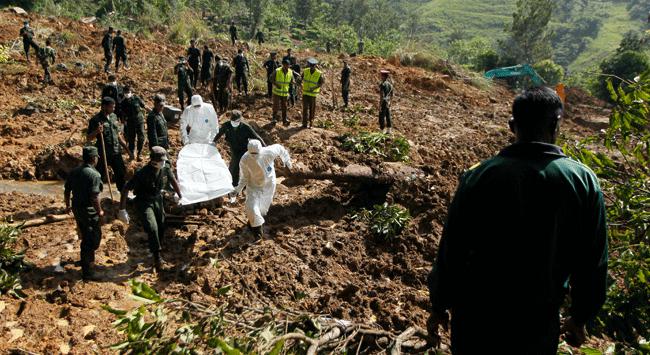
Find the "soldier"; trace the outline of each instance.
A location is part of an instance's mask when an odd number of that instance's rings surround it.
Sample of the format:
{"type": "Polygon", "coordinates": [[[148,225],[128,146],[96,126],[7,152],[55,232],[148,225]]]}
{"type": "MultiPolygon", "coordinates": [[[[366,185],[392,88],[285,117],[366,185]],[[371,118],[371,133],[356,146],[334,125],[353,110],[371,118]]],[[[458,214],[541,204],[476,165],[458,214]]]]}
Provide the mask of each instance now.
{"type": "Polygon", "coordinates": [[[321,71],[316,68],[318,61],[314,58],[309,58],[307,61],[309,67],[303,72],[302,80],[303,100],[302,123],[302,128],[311,128],[313,125],[313,121],[315,117],[316,105],[316,99],[325,81],[321,71]]]}
{"type": "Polygon", "coordinates": [[[233,46],[235,45],[238,38],[237,37],[237,29],[234,23],[234,21],[231,21],[231,24],[229,29],[231,40],[233,46]]]}
{"type": "Polygon", "coordinates": [[[247,77],[250,70],[249,64],[247,59],[243,53],[243,50],[240,48],[237,55],[233,60],[235,68],[235,79],[239,94],[241,95],[242,89],[241,91],[243,85],[244,92],[247,97],[248,93],[248,79],[247,77]]]}
{"type": "Polygon", "coordinates": [[[191,77],[191,70],[187,64],[185,57],[179,57],[179,63],[175,67],[175,72],[177,75],[177,94],[178,94],[181,111],[185,108],[185,102],[184,95],[187,95],[187,105],[190,105],[191,101],[191,97],[193,94],[193,90],[190,79],[191,77]]]}
{"type": "Polygon", "coordinates": [[[214,53],[209,49],[208,45],[204,45],[202,56],[201,77],[201,84],[203,88],[209,84],[211,78],[211,72],[212,62],[214,58],[214,53]]]}
{"type": "Polygon", "coordinates": [[[115,52],[116,58],[116,74],[119,70],[120,61],[123,61],[125,69],[129,69],[127,61],[127,51],[125,38],[121,34],[121,30],[118,30],[116,36],[113,40],[113,48],[115,52]]]}
{"type": "Polygon", "coordinates": [[[154,146],[159,146],[165,149],[169,149],[168,131],[167,122],[162,113],[164,108],[166,99],[163,94],[158,94],[154,96],[154,106],[152,111],[147,115],[147,130],[149,146],[149,149],[152,150],[154,146]]]}
{"type": "Polygon", "coordinates": [[[378,90],[380,98],[379,123],[380,129],[389,135],[391,132],[392,126],[390,106],[391,106],[391,101],[393,97],[393,87],[389,80],[389,76],[390,72],[387,70],[380,70],[381,80],[382,80],[379,85],[378,90]]]}
{"type": "Polygon", "coordinates": [[[225,135],[225,139],[229,146],[231,159],[230,160],[229,168],[233,181],[233,186],[237,186],[239,179],[239,165],[241,157],[246,153],[249,139],[257,139],[265,146],[264,142],[257,132],[249,125],[242,121],[242,112],[234,109],[231,113],[231,120],[222,124],[220,129],[214,140],[216,144],[220,137],[225,135]]]}
{"type": "Polygon", "coordinates": [[[201,52],[196,46],[196,40],[192,39],[190,42],[190,46],[187,50],[187,60],[189,65],[192,70],[191,79],[192,87],[197,87],[198,77],[200,73],[199,69],[201,58],[201,52]]]}
{"type": "MultiPolygon", "coordinates": [[[[289,88],[288,103],[292,108],[294,106],[297,100],[297,90],[296,83],[295,81],[290,84],[289,88]]],[[[295,65],[300,68],[296,57],[292,55],[292,49],[288,47],[287,53],[282,60],[288,60],[290,64],[290,68],[293,70],[295,65]]],[[[294,78],[298,80],[298,77],[294,74],[294,78]]],[[[300,74],[300,69],[298,69],[297,74],[300,74]]]]}
{"type": "Polygon", "coordinates": [[[119,118],[121,122],[124,118],[122,107],[122,103],[124,99],[124,88],[117,81],[117,77],[113,74],[108,74],[108,82],[103,87],[100,99],[104,97],[111,97],[115,102],[115,110],[114,112],[118,118],[119,118]]]}
{"type": "Polygon", "coordinates": [[[83,280],[88,281],[97,279],[92,267],[95,260],[95,250],[100,246],[101,236],[100,218],[105,215],[101,207],[99,196],[103,188],[100,174],[95,168],[99,160],[98,148],[86,145],[83,149],[83,165],[71,171],[66,180],[64,187],[64,198],[67,211],[73,213],[77,226],[77,230],[80,236],[81,244],[80,260],[83,280]],[[70,202],[72,193],[72,204],[70,202]]]}
{"type": "Polygon", "coordinates": [[[258,30],[255,37],[257,39],[259,47],[260,46],[265,42],[264,36],[264,33],[260,30],[258,30]]]}
{"type": "MultiPolygon", "coordinates": [[[[99,151],[100,156],[100,160],[98,164],[100,173],[103,179],[107,178],[106,166],[110,166],[113,170],[115,183],[118,190],[121,190],[125,182],[126,168],[122,156],[122,148],[128,150],[127,144],[119,133],[119,124],[116,115],[113,113],[115,108],[115,101],[109,97],[102,98],[101,111],[90,119],[87,131],[87,141],[96,140],[95,145],[99,151]],[[106,158],[106,165],[104,165],[104,153],[106,158]],[[105,147],[105,153],[102,147],[105,147]]],[[[133,160],[133,155],[129,157],[133,160]]]]}
{"type": "Polygon", "coordinates": [[[43,68],[44,72],[43,83],[48,84],[52,82],[49,69],[50,65],[54,63],[56,58],[56,51],[51,47],[51,43],[50,39],[46,39],[46,47],[38,49],[37,53],[39,61],[43,68]]]}
{"type": "Polygon", "coordinates": [[[33,40],[34,32],[30,25],[29,21],[24,21],[24,26],[20,30],[20,35],[23,42],[23,46],[25,53],[26,60],[29,64],[30,60],[29,53],[30,47],[33,47],[36,52],[38,47],[33,40]]]}
{"type": "Polygon", "coordinates": [[[330,40],[327,40],[326,45],[326,51],[327,53],[331,53],[331,50],[332,44],[330,40]]]}
{"type": "Polygon", "coordinates": [[[125,97],[121,105],[125,118],[126,123],[125,128],[125,134],[128,145],[129,155],[133,157],[135,155],[136,143],[137,138],[137,161],[141,161],[141,156],[145,138],[144,125],[144,117],[143,110],[146,106],[140,97],[133,94],[132,90],[129,86],[125,86],[124,91],[125,97]]]}
{"type": "Polygon", "coordinates": [[[215,71],[213,83],[213,96],[218,105],[218,112],[222,113],[228,109],[232,88],[232,69],[227,63],[225,58],[218,61],[215,71]]]}
{"type": "Polygon", "coordinates": [[[112,63],[112,59],[113,37],[113,31],[114,31],[113,27],[109,27],[102,40],[101,44],[104,51],[104,57],[105,63],[104,68],[104,72],[108,73],[110,68],[110,64],[112,63]]]}
{"type": "Polygon", "coordinates": [[[131,180],[122,188],[120,203],[119,219],[128,224],[129,218],[126,208],[127,197],[130,191],[134,191],[135,197],[134,202],[136,211],[144,230],[147,234],[149,247],[154,259],[154,270],[158,272],[162,271],[163,260],[160,255],[166,227],[163,197],[161,191],[171,184],[180,199],[181,193],[178,183],[171,170],[165,149],[155,145],[151,150],[150,162],[136,172],[131,180]]]}
{"type": "Polygon", "coordinates": [[[277,52],[270,52],[270,57],[263,65],[266,70],[267,78],[267,96],[271,99],[272,95],[273,84],[272,86],[273,79],[273,75],[275,74],[276,69],[280,67],[280,63],[277,60],[277,52]]]}
{"type": "Polygon", "coordinates": [[[365,45],[363,40],[361,39],[359,39],[358,46],[358,50],[357,54],[359,55],[363,54],[364,50],[364,45],[365,45]]]}
{"type": "Polygon", "coordinates": [[[341,86],[342,98],[344,103],[344,107],[348,108],[349,100],[349,94],[351,82],[351,69],[347,59],[344,59],[343,62],[344,66],[341,72],[341,86]]]}
{"type": "Polygon", "coordinates": [[[289,87],[294,81],[293,72],[289,67],[290,63],[288,59],[283,59],[282,65],[283,66],[275,70],[275,74],[272,75],[273,93],[273,111],[272,122],[274,125],[277,121],[278,112],[281,108],[282,114],[282,120],[284,125],[288,127],[289,123],[287,116],[287,101],[289,94],[289,87]]]}

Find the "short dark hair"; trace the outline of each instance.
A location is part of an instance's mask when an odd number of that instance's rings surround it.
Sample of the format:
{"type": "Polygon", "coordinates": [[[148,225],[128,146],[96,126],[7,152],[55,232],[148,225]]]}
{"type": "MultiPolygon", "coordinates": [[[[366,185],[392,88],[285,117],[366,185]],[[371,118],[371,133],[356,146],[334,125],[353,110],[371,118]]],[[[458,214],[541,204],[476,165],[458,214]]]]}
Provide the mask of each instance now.
{"type": "Polygon", "coordinates": [[[518,127],[526,129],[537,129],[547,127],[549,123],[553,123],[557,121],[563,109],[563,104],[560,98],[555,91],[547,87],[541,86],[526,90],[515,98],[512,107],[512,115],[518,127]]]}
{"type": "Polygon", "coordinates": [[[124,93],[128,93],[132,91],[131,86],[127,85],[123,87],[123,91],[124,93]]]}
{"type": "Polygon", "coordinates": [[[238,51],[238,53],[243,53],[243,49],[241,48],[239,48],[238,51]]]}
{"type": "Polygon", "coordinates": [[[48,39],[46,39],[46,46],[47,46],[51,45],[51,41],[48,37],[48,39]]]}
{"type": "Polygon", "coordinates": [[[117,34],[119,35],[123,32],[121,30],[117,30],[117,34]]]}
{"type": "Polygon", "coordinates": [[[108,74],[108,80],[111,81],[115,81],[117,79],[115,75],[114,74],[110,74],[109,76],[108,74]]]}

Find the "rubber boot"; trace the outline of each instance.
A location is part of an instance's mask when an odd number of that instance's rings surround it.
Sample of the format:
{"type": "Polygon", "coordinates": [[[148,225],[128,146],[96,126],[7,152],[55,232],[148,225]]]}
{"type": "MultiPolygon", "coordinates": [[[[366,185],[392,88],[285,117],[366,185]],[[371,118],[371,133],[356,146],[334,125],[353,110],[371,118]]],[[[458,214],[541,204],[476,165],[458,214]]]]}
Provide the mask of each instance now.
{"type": "Polygon", "coordinates": [[[154,270],[158,273],[159,273],[163,270],[162,266],[163,262],[163,259],[161,258],[159,253],[155,253],[157,254],[154,254],[154,270]]]}
{"type": "Polygon", "coordinates": [[[256,239],[262,239],[263,237],[263,226],[259,226],[257,227],[253,227],[251,228],[254,236],[255,236],[256,239]]]}

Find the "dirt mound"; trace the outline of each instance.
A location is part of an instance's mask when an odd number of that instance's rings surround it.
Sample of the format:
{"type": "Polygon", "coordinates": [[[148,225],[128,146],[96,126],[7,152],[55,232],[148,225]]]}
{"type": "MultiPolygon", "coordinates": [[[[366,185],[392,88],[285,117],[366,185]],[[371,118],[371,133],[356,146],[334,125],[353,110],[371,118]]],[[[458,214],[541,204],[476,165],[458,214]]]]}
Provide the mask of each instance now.
{"type": "MultiPolygon", "coordinates": [[[[245,119],[255,127],[267,143],[281,143],[288,147],[295,162],[316,172],[340,172],[369,169],[374,172],[390,172],[399,177],[392,185],[372,183],[334,183],[330,181],[292,181],[282,178],[266,226],[268,238],[256,242],[245,227],[242,201],[234,206],[200,206],[194,210],[174,211],[163,257],[169,262],[169,271],[157,276],[152,273],[145,235],[136,221],[127,227],[110,216],[103,222],[103,240],[96,257],[103,283],[81,283],[74,261],[78,259],[79,245],[73,220],[27,229],[20,242],[34,268],[23,276],[28,297],[25,303],[0,295],[0,302],[7,307],[0,311],[7,328],[23,330],[23,335],[11,342],[8,334],[0,345],[0,350],[18,348],[47,353],[71,349],[74,353],[103,352],[104,347],[121,339],[110,324],[112,318],[99,308],[102,303],[123,309],[134,305],[125,282],[134,277],[147,282],[166,295],[214,302],[218,288],[233,285],[229,300],[235,304],[275,307],[330,315],[396,331],[414,324],[424,327],[428,309],[426,279],[457,179],[466,168],[496,153],[512,139],[506,124],[513,94],[499,85],[485,91],[443,74],[395,65],[376,57],[351,57],[353,76],[350,108],[340,109],[337,57],[320,54],[327,82],[318,100],[317,123],[329,128],[300,129],[301,107],[289,108],[290,128],[271,124],[271,104],[264,96],[264,72],[260,65],[272,47],[253,48],[249,54],[255,91],[248,97],[234,96],[232,107],[243,111],[245,119]],[[396,99],[392,102],[394,134],[406,137],[411,146],[409,167],[384,163],[382,157],[343,150],[341,136],[378,129],[378,69],[391,69],[396,99]],[[414,218],[402,237],[390,243],[371,237],[367,225],[352,218],[359,209],[388,201],[407,207],[414,218]],[[200,225],[180,223],[186,214],[200,225]]],[[[38,44],[51,34],[61,62],[67,69],[53,71],[55,85],[45,86],[39,83],[40,67],[24,62],[19,51],[11,51],[13,62],[0,66],[0,175],[4,178],[54,179],[63,177],[78,162],[88,120],[97,110],[101,85],[106,80],[101,71],[101,28],[71,20],[31,16],[38,44]]],[[[153,94],[163,92],[176,104],[174,66],[176,57],[185,52],[181,46],[149,41],[127,34],[131,70],[118,75],[120,82],[129,83],[150,107],[153,94]]],[[[0,218],[13,215],[16,220],[62,212],[61,195],[50,197],[12,193],[0,195],[0,218]]],[[[18,48],[17,35],[23,18],[3,11],[0,15],[0,43],[18,48]]],[[[211,45],[222,56],[233,57],[237,49],[215,40],[211,45]]],[[[171,155],[181,148],[177,126],[170,125],[171,155]]],[[[586,127],[569,121],[569,132],[586,133],[586,127]]],[[[225,160],[229,160],[229,152],[222,140],[218,146],[225,160]]],[[[297,52],[301,60],[314,53],[297,52]]],[[[129,162],[130,171],[143,163],[129,162]]],[[[113,211],[115,206],[104,200],[107,210],[113,211]]],[[[204,87],[198,93],[210,98],[204,87]]],[[[589,111],[583,119],[592,122],[589,111]]]]}

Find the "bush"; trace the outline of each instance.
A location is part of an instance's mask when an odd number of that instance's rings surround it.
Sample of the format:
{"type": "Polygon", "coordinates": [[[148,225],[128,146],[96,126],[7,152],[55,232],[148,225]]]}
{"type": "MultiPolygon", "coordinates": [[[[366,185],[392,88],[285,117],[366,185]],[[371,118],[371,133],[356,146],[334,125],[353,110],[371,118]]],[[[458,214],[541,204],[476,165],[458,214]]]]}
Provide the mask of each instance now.
{"type": "Polygon", "coordinates": [[[14,252],[14,245],[20,233],[20,229],[4,225],[0,225],[0,294],[9,294],[18,298],[24,298],[25,294],[23,293],[19,273],[25,269],[26,265],[23,260],[24,258],[24,252],[14,252]]]}
{"type": "Polygon", "coordinates": [[[544,79],[549,86],[553,86],[562,81],[564,77],[564,69],[559,65],[549,59],[538,62],[532,66],[538,74],[544,79]]]}
{"type": "Polygon", "coordinates": [[[343,125],[349,128],[355,128],[359,126],[360,122],[360,116],[356,114],[353,114],[352,116],[343,119],[343,125]]]}
{"type": "Polygon", "coordinates": [[[397,205],[390,205],[386,203],[382,205],[375,205],[372,210],[364,209],[354,216],[352,218],[368,223],[373,234],[378,237],[387,240],[395,239],[409,223],[411,219],[409,211],[397,205]]]}
{"type": "Polygon", "coordinates": [[[334,123],[331,119],[327,119],[325,120],[317,120],[315,124],[316,127],[324,129],[330,129],[334,127],[334,123]]]}
{"type": "Polygon", "coordinates": [[[499,65],[500,58],[496,51],[490,50],[485,52],[478,55],[475,60],[474,65],[474,69],[478,71],[488,71],[497,68],[499,65]]]}
{"type": "Polygon", "coordinates": [[[379,156],[389,161],[399,161],[404,162],[409,161],[410,145],[406,138],[399,136],[393,136],[379,132],[372,133],[366,132],[362,132],[356,135],[345,134],[342,138],[343,148],[358,153],[367,153],[379,156]]]}
{"type": "Polygon", "coordinates": [[[179,19],[170,27],[169,40],[175,43],[184,45],[189,43],[190,39],[197,38],[195,39],[206,38],[210,35],[210,31],[205,23],[201,18],[200,15],[190,10],[187,10],[178,15],[179,19]]]}
{"type": "Polygon", "coordinates": [[[607,79],[611,79],[613,87],[617,87],[624,84],[622,80],[630,81],[640,74],[650,69],[650,62],[648,58],[644,53],[633,51],[624,51],[604,60],[600,65],[600,69],[604,76],[600,78],[596,91],[598,97],[605,100],[612,101],[607,79]]]}
{"type": "Polygon", "coordinates": [[[3,64],[8,62],[10,58],[9,52],[10,50],[10,46],[0,45],[0,64],[3,64]]]}

